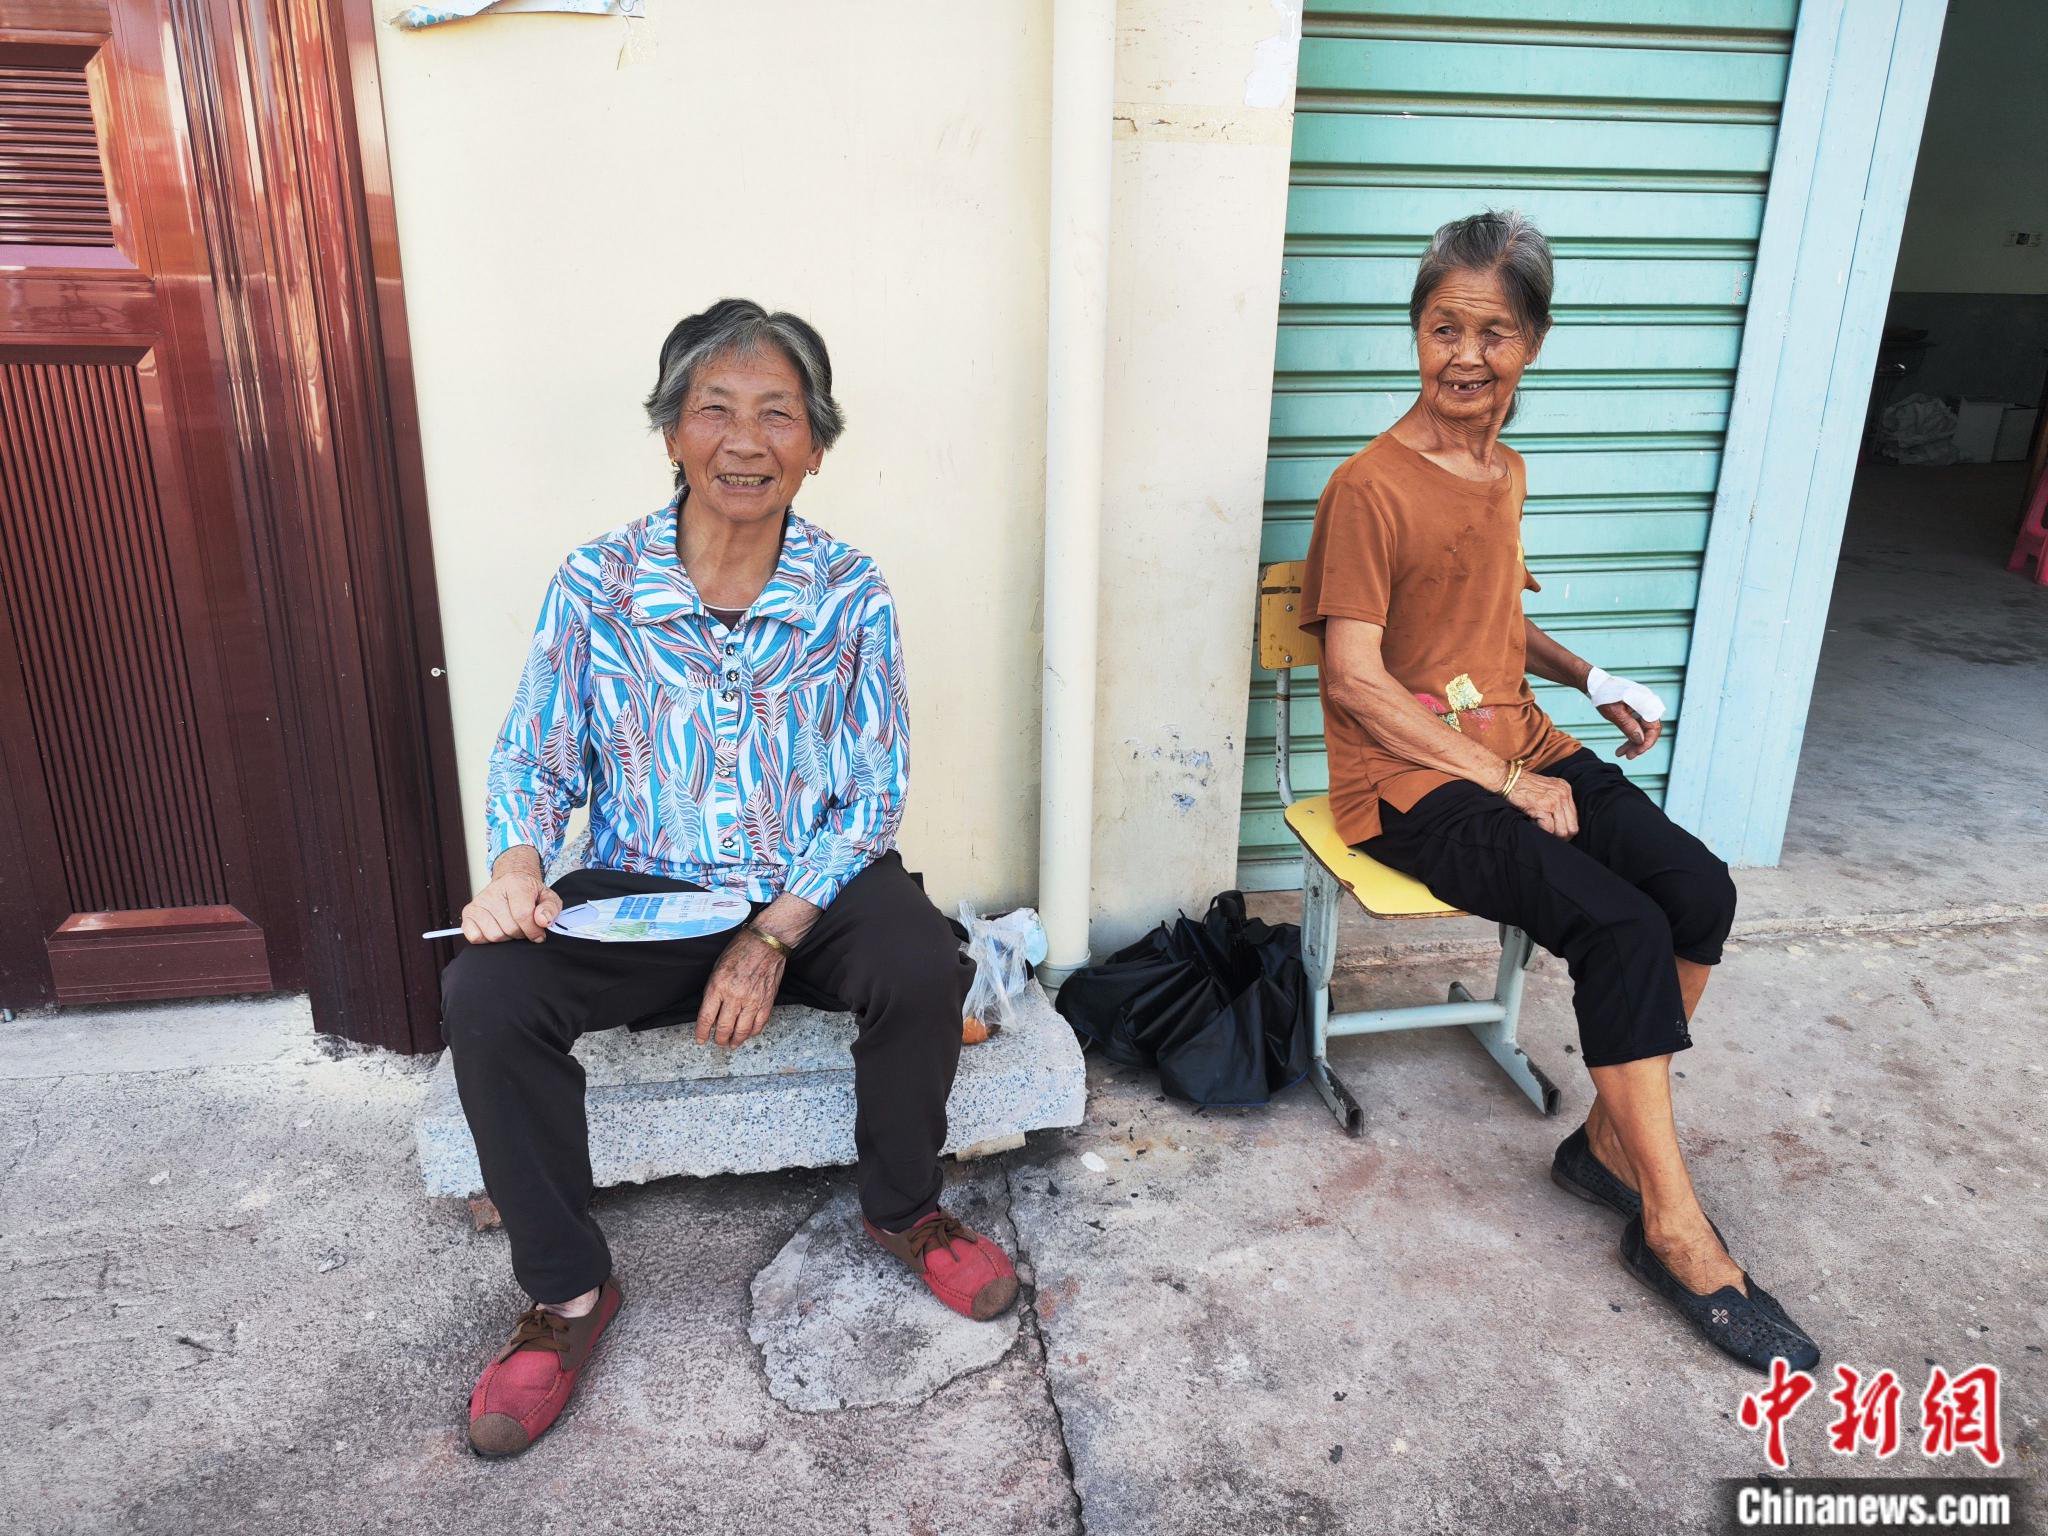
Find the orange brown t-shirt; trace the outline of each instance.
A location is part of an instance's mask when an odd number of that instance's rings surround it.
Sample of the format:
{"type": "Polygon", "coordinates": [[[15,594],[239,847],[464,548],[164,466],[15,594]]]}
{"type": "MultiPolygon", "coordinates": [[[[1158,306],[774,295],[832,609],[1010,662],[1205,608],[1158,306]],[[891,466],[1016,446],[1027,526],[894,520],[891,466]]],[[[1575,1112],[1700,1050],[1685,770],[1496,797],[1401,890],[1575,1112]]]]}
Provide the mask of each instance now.
{"type": "MultiPolygon", "coordinates": [[[[1527,682],[1522,592],[1540,589],[1523,562],[1519,528],[1526,480],[1522,457],[1501,444],[1509,472],[1494,482],[1467,481],[1384,433],[1336,469],[1320,499],[1303,577],[1303,629],[1321,640],[1325,620],[1336,616],[1383,625],[1382,657],[1390,675],[1440,718],[1506,760],[1525,756],[1534,770],[1549,767],[1580,748],[1536,703],[1527,682]]],[[[1330,698],[1326,678],[1322,696],[1333,820],[1347,843],[1356,845],[1380,834],[1382,802],[1402,811],[1456,776],[1397,757],[1377,740],[1364,722],[1330,698]]]]}

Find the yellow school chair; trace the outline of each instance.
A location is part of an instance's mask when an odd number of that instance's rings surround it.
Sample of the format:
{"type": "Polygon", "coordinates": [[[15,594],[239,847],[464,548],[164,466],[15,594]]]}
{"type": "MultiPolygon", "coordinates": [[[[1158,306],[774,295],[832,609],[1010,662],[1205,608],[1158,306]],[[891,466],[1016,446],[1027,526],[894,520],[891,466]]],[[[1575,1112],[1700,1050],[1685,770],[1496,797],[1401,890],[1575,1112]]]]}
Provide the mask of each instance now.
{"type": "Polygon", "coordinates": [[[1448,1002],[1331,1014],[1330,1003],[1342,892],[1347,892],[1373,918],[1392,920],[1462,915],[1417,881],[1344,844],[1335,826],[1327,795],[1298,798],[1293,791],[1290,766],[1291,669],[1319,663],[1320,643],[1301,630],[1301,562],[1271,565],[1261,576],[1258,627],[1259,660],[1275,674],[1275,757],[1277,785],[1288,827],[1303,847],[1302,952],[1313,1003],[1313,1057],[1309,1076],[1348,1134],[1363,1134],[1363,1113],[1355,1097],[1328,1065],[1329,1038],[1432,1026],[1465,1025],[1531,1102],[1545,1115],[1555,1113],[1559,1091],[1518,1045],[1516,1030],[1533,943],[1522,930],[1503,924],[1500,929],[1502,950],[1492,997],[1478,1000],[1461,982],[1451,984],[1448,1002]]]}

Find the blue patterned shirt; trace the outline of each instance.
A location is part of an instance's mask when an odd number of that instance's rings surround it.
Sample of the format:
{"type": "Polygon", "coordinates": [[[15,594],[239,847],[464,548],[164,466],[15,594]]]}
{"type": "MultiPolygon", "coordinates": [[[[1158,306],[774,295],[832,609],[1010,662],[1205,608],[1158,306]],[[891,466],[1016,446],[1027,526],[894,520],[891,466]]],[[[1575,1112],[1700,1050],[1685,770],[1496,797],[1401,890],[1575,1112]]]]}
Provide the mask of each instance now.
{"type": "Polygon", "coordinates": [[[900,638],[889,588],[872,560],[791,512],[775,574],[730,631],[706,609],[677,554],[678,503],[670,505],[572,552],[550,582],[516,695],[490,759],[487,810],[490,858],[523,843],[538,849],[544,867],[559,849],[572,809],[589,799],[593,865],[674,878],[767,901],[783,891],[825,908],[852,878],[893,847],[904,804],[908,772],[908,707],[900,638]]]}

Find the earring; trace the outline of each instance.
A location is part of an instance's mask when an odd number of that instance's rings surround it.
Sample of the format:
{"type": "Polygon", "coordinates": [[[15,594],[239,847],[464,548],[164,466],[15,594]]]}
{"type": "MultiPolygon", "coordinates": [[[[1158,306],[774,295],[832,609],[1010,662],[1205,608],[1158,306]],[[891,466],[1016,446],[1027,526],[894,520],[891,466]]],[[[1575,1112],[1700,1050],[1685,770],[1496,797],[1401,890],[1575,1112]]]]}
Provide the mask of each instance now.
{"type": "Polygon", "coordinates": [[[806,471],[809,476],[815,476],[818,472],[817,468],[812,468],[806,471]]]}

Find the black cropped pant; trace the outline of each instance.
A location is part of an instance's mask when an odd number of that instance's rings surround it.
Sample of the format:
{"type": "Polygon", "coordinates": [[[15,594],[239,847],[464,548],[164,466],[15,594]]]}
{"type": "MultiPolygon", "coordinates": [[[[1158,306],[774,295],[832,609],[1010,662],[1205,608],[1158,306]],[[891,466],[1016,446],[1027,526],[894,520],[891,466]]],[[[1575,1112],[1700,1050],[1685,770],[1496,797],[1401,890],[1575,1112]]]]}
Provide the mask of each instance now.
{"type": "Polygon", "coordinates": [[[1420,880],[1439,898],[1483,918],[1513,925],[1568,963],[1583,1056],[1589,1068],[1673,1053],[1691,1045],[1674,960],[1716,965],[1733,922],[1737,894],[1725,865],[1694,836],[1675,824],[1615,765],[1584,749],[1543,772],[1570,785],[1579,816],[1580,832],[1570,841],[1559,840],[1497,794],[1466,780],[1439,786],[1404,813],[1382,806],[1383,834],[1361,845],[1363,852],[1420,880]]]}
{"type": "MultiPolygon", "coordinates": [[[[692,1025],[710,973],[734,933],[657,943],[603,943],[557,936],[539,944],[518,940],[466,947],[443,973],[443,1032],[489,1194],[502,1215],[516,1276],[529,1295],[544,1303],[568,1300],[599,1285],[612,1272],[609,1248],[594,1219],[582,1066],[570,1052],[579,1035],[620,1026],[692,1025]]],[[[779,996],[786,1001],[856,1013],[859,1030],[853,1048],[858,1193],[864,1213],[879,1226],[898,1230],[935,1207],[943,1178],[938,1159],[946,1137],[946,1105],[961,1050],[961,1009],[975,973],[950,927],[892,851],[855,878],[822,914],[790,960],[779,996]]],[[[565,905],[606,897],[696,888],[681,882],[619,871],[584,869],[555,883],[565,905]]]]}

